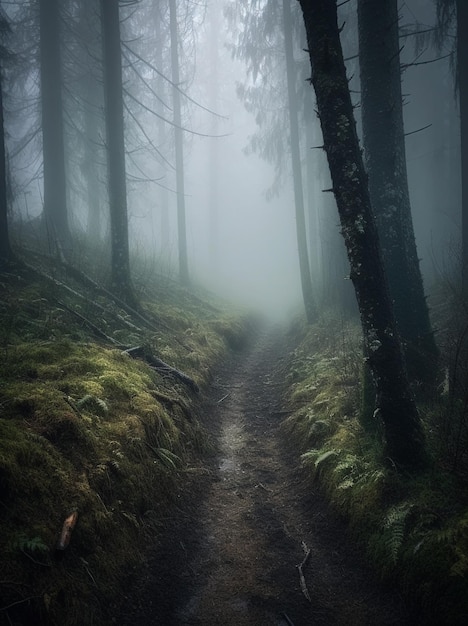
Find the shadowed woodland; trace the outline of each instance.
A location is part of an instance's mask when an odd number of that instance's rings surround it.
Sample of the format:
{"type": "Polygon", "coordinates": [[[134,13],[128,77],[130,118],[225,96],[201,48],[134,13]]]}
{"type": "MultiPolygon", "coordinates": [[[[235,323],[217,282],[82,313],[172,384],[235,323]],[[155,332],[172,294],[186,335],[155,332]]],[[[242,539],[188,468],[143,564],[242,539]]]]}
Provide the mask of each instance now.
{"type": "Polygon", "coordinates": [[[465,624],[468,616],[468,175],[468,6],[464,0],[205,0],[10,0],[0,4],[0,624],[192,624],[196,625],[407,624],[465,624]]]}

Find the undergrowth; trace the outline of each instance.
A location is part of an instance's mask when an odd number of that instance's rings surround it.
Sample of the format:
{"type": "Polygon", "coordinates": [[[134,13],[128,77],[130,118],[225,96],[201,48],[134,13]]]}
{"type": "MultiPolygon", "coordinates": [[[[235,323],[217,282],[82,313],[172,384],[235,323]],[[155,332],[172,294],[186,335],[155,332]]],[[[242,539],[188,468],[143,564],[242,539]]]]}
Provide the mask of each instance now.
{"type": "Polygon", "coordinates": [[[360,420],[363,359],[361,348],[361,336],[358,323],[345,322],[329,314],[311,327],[300,326],[296,329],[300,338],[293,354],[288,382],[287,404],[290,414],[283,424],[284,431],[294,440],[306,472],[312,481],[319,485],[338,514],[348,521],[351,533],[365,550],[369,561],[384,580],[395,582],[404,592],[419,624],[465,624],[468,616],[468,502],[465,482],[460,476],[448,471],[446,458],[440,456],[440,443],[434,435],[433,413],[441,410],[439,406],[421,407],[432,463],[424,473],[412,476],[401,473],[383,463],[378,429],[364,430],[360,420]]]}
{"type": "Polygon", "coordinates": [[[151,329],[100,293],[89,296],[79,281],[66,281],[79,296],[63,288],[64,278],[54,273],[55,283],[21,266],[0,276],[0,550],[2,557],[0,581],[0,622],[10,624],[59,624],[63,626],[112,623],[113,604],[125,575],[142,557],[148,537],[154,538],[165,524],[180,483],[199,468],[198,452],[207,450],[211,444],[197,417],[198,402],[193,391],[166,371],[153,369],[142,360],[132,358],[121,348],[143,344],[157,357],[192,378],[203,391],[209,381],[213,367],[230,347],[242,346],[246,325],[240,315],[229,315],[221,305],[210,304],[194,294],[173,286],[153,284],[139,291],[147,298],[143,303],[145,314],[154,322],[151,329]],[[72,510],[79,514],[67,549],[56,550],[63,523],[72,510]],[[112,342],[97,337],[92,326],[98,326],[112,342]]]}

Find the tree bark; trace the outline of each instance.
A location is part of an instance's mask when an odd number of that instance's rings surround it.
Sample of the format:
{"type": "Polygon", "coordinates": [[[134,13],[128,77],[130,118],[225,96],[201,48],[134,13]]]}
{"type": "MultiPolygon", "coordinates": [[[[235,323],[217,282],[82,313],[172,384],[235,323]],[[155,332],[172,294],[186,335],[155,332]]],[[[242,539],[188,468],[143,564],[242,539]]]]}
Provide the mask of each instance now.
{"type": "MultiPolygon", "coordinates": [[[[159,189],[158,196],[160,209],[159,236],[160,248],[163,258],[168,257],[168,252],[170,245],[169,201],[168,188],[164,183],[159,189]]],[[[165,44],[163,32],[161,28],[161,23],[163,19],[163,8],[160,1],[154,3],[155,41],[155,65],[161,73],[165,70],[163,49],[165,44]]],[[[155,109],[160,116],[157,121],[157,134],[160,146],[165,146],[169,136],[166,125],[163,119],[164,113],[164,105],[159,100],[154,103],[155,109]]],[[[168,96],[166,82],[161,74],[156,75],[156,91],[163,102],[168,96]]],[[[160,159],[161,167],[166,168],[163,159],[160,159]]]]}
{"type": "Polygon", "coordinates": [[[173,95],[175,146],[176,174],[177,208],[178,238],[179,268],[179,276],[180,280],[183,285],[189,285],[189,280],[186,228],[185,188],[184,171],[183,132],[181,126],[181,113],[180,94],[177,88],[180,82],[179,71],[178,39],[177,16],[177,8],[175,0],[169,0],[170,18],[171,48],[172,81],[174,85],[173,90],[173,95]]]}
{"type": "Polygon", "coordinates": [[[296,72],[294,66],[292,35],[292,26],[290,0],[283,0],[283,23],[287,78],[290,133],[290,143],[292,166],[296,222],[296,231],[302,292],[307,321],[311,324],[315,318],[315,308],[313,294],[308,250],[307,245],[307,234],[305,218],[304,197],[299,141],[298,115],[297,98],[295,86],[296,72]]]}
{"type": "Polygon", "coordinates": [[[423,285],[413,228],[407,176],[402,99],[399,43],[399,25],[397,0],[358,0],[359,36],[359,52],[361,83],[361,99],[362,121],[366,168],[368,173],[370,197],[377,224],[383,259],[389,283],[390,293],[394,303],[395,316],[404,345],[410,380],[422,389],[425,395],[433,393],[437,383],[437,362],[438,352],[431,326],[423,285]]]}
{"type": "Polygon", "coordinates": [[[94,22],[99,9],[99,0],[82,0],[80,10],[78,25],[80,39],[85,49],[83,62],[84,68],[80,86],[83,96],[83,116],[84,138],[82,170],[86,189],[87,213],[87,234],[89,241],[95,244],[99,244],[101,240],[102,229],[102,220],[101,193],[99,180],[100,170],[100,162],[104,160],[98,140],[102,130],[102,112],[103,102],[102,85],[95,75],[94,67],[96,58],[102,60],[101,51],[96,46],[98,27],[94,22]]]}
{"type": "Polygon", "coordinates": [[[0,264],[9,261],[12,257],[8,228],[8,213],[7,190],[6,150],[5,152],[4,129],[3,100],[3,80],[2,69],[0,66],[0,264]]]}
{"type": "Polygon", "coordinates": [[[376,225],[372,211],[365,170],[359,145],[339,35],[336,0],[300,0],[306,29],[312,72],[312,78],[333,187],[350,264],[352,280],[355,288],[369,363],[376,388],[376,416],[382,421],[385,444],[385,453],[396,465],[409,468],[422,464],[425,454],[424,437],[417,409],[410,390],[401,342],[396,327],[387,281],[382,262],[376,225]]]}
{"type": "MultiPolygon", "coordinates": [[[[214,136],[210,139],[209,148],[209,251],[210,270],[215,278],[219,278],[217,271],[219,267],[219,203],[220,155],[218,134],[219,130],[218,116],[212,115],[210,133],[214,136]]],[[[218,108],[220,84],[219,77],[218,58],[220,47],[219,43],[220,25],[219,13],[221,8],[218,3],[214,3],[211,8],[210,19],[210,46],[209,50],[210,60],[209,100],[211,109],[216,112],[218,108]]]]}
{"type": "Polygon", "coordinates": [[[468,40],[467,36],[468,22],[468,3],[464,0],[456,0],[457,20],[457,66],[458,74],[457,78],[459,94],[460,124],[461,152],[462,203],[462,216],[461,220],[462,228],[462,249],[461,253],[462,271],[462,294],[465,300],[468,300],[468,40]]]}
{"type": "Polygon", "coordinates": [[[118,296],[128,304],[135,308],[137,304],[132,286],[130,273],[126,177],[123,102],[119,7],[118,0],[101,0],[101,22],[103,45],[103,65],[106,132],[106,147],[108,167],[108,188],[110,208],[111,250],[111,276],[112,288],[118,296]]]}
{"type": "Polygon", "coordinates": [[[39,0],[40,36],[40,68],[43,156],[44,215],[49,241],[49,245],[61,252],[67,249],[70,239],[67,208],[65,154],[63,124],[62,79],[60,33],[60,5],[59,0],[39,0]]]}

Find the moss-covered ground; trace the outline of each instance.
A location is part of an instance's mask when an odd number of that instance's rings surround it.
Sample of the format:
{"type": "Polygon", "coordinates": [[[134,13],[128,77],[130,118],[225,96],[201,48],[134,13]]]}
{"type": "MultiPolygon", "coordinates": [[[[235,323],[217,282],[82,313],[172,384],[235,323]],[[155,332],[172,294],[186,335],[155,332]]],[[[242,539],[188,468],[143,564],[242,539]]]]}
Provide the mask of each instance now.
{"type": "Polygon", "coordinates": [[[18,264],[0,273],[0,624],[107,624],[110,608],[129,569],[140,560],[147,539],[158,534],[178,483],[197,470],[197,454],[208,449],[211,442],[197,420],[198,400],[210,378],[213,368],[227,351],[243,342],[247,325],[241,314],[231,315],[218,303],[157,277],[138,292],[143,307],[137,316],[78,275],[37,258],[35,268],[18,264]],[[155,369],[142,359],[133,359],[124,349],[143,345],[146,351],[188,376],[202,390],[200,395],[165,369],[155,369]],[[63,523],[74,510],[79,514],[66,549],[58,549],[63,523]]]}
{"type": "MultiPolygon", "coordinates": [[[[203,470],[200,458],[210,450],[211,440],[199,423],[202,397],[216,365],[231,350],[244,344],[250,323],[240,311],[233,314],[207,294],[179,288],[172,280],[156,275],[135,286],[142,310],[133,312],[77,272],[38,256],[0,273],[0,623],[10,625],[49,624],[65,626],[112,623],[112,607],[130,571],[141,562],[148,545],[165,530],[179,485],[203,470]],[[59,546],[64,522],[75,510],[78,516],[67,547],[59,546]],[[193,385],[174,375],[174,370],[152,367],[143,356],[150,354],[187,376],[193,385]],[[138,358],[132,358],[126,350],[139,346],[138,358]]],[[[468,502],[466,473],[459,471],[463,446],[457,446],[457,464],[451,463],[442,439],[449,423],[463,434],[461,418],[455,423],[450,407],[466,415],[443,395],[438,403],[420,407],[432,463],[417,475],[404,474],[381,456],[380,433],[362,415],[362,352],[359,325],[328,315],[312,326],[297,324],[286,382],[284,434],[294,443],[310,481],[319,484],[338,515],[347,521],[356,539],[382,579],[397,583],[413,605],[418,624],[465,624],[468,616],[468,502]]]]}
{"type": "Polygon", "coordinates": [[[439,420],[445,398],[436,406],[420,406],[432,462],[426,470],[416,475],[404,474],[392,465],[390,460],[381,458],[380,434],[377,427],[371,432],[363,428],[360,418],[363,362],[360,331],[357,323],[349,323],[330,315],[311,327],[300,326],[296,330],[299,344],[293,355],[288,381],[287,407],[291,413],[282,426],[302,455],[302,462],[311,481],[320,485],[338,515],[347,520],[353,534],[382,579],[398,584],[414,608],[417,624],[466,624],[468,619],[468,497],[466,477],[449,470],[446,455],[441,454],[439,420]]]}

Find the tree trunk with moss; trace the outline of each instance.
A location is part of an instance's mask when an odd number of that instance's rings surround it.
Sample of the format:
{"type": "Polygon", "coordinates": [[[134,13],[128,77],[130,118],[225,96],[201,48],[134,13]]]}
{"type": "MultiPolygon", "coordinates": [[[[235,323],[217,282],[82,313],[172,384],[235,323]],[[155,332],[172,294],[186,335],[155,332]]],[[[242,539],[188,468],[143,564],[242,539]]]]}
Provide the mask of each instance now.
{"type": "Polygon", "coordinates": [[[394,305],[395,315],[404,346],[410,380],[426,395],[434,393],[438,377],[438,352],[431,326],[414,235],[407,176],[401,84],[399,29],[397,0],[358,0],[359,36],[359,58],[360,62],[362,119],[366,169],[369,177],[369,188],[372,206],[376,219],[384,264],[394,305]]]}
{"type": "Polygon", "coordinates": [[[340,41],[335,0],[300,0],[305,22],[312,73],[312,78],[333,187],[350,264],[351,274],[357,297],[369,365],[376,388],[376,417],[382,421],[385,443],[385,455],[400,467],[415,467],[422,463],[425,455],[424,437],[418,413],[409,385],[401,342],[397,330],[386,276],[384,272],[375,220],[372,211],[365,170],[359,144],[340,41]]]}

